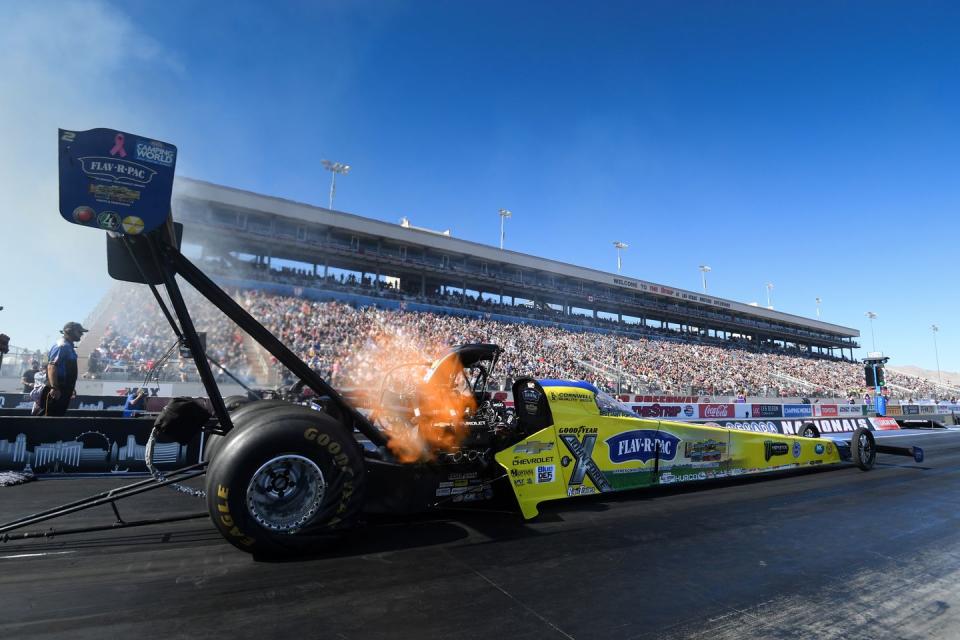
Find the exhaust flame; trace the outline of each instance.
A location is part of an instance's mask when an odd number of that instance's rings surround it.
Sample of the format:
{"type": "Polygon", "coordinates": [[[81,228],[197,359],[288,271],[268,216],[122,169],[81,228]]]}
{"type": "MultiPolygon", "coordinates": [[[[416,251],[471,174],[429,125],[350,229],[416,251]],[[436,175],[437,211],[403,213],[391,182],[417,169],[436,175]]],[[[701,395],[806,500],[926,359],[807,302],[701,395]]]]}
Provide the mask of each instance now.
{"type": "Polygon", "coordinates": [[[439,344],[422,348],[401,336],[382,334],[349,359],[342,366],[349,373],[344,386],[356,389],[356,401],[358,406],[371,410],[371,419],[387,433],[389,450],[402,462],[408,463],[432,460],[439,453],[456,451],[469,432],[464,420],[476,411],[477,403],[468,383],[461,362],[457,356],[446,357],[430,365],[431,360],[449,349],[439,344]]]}

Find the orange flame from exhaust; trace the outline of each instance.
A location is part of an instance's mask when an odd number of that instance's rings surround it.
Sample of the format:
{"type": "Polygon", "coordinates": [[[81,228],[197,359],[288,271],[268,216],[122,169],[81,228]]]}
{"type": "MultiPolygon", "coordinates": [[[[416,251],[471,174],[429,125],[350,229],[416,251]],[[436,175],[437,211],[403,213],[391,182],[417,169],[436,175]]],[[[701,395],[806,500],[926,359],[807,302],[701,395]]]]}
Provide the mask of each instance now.
{"type": "Polygon", "coordinates": [[[423,349],[400,336],[384,334],[375,339],[373,343],[349,358],[342,368],[349,373],[345,386],[356,388],[356,402],[361,407],[371,410],[371,419],[390,437],[387,446],[400,462],[409,463],[433,460],[439,452],[455,452],[469,432],[464,419],[476,411],[477,402],[466,380],[463,367],[458,358],[445,359],[433,369],[428,362],[448,349],[438,345],[423,349]]]}

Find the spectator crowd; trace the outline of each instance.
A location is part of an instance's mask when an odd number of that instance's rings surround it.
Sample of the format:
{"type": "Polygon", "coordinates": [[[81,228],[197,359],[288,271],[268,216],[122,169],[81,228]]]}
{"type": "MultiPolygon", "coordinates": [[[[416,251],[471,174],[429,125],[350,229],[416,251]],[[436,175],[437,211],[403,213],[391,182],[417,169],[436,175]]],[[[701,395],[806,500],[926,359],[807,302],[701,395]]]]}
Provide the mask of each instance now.
{"type": "MultiPolygon", "coordinates": [[[[346,389],[371,384],[387,361],[432,360],[452,345],[473,342],[496,343],[505,351],[492,380],[497,387],[505,387],[516,377],[583,379],[609,391],[677,395],[859,398],[863,393],[863,370],[860,364],[774,348],[731,342],[723,344],[655,334],[630,336],[619,333],[562,328],[494,320],[483,314],[468,316],[326,302],[276,295],[254,290],[234,291],[234,298],[295,353],[339,388],[346,389]],[[385,361],[383,350],[393,350],[385,361]]],[[[90,357],[89,376],[118,371],[137,376],[149,374],[174,338],[153,298],[142,297],[124,302],[123,311],[108,318],[97,350],[90,357]]],[[[209,355],[244,380],[264,384],[283,380],[284,375],[275,361],[251,341],[222,314],[197,295],[187,295],[198,331],[206,332],[209,355]]],[[[893,397],[936,398],[954,394],[928,380],[887,371],[887,381],[893,397]]],[[[161,374],[167,379],[196,381],[196,372],[191,362],[185,359],[171,362],[161,374]]]]}

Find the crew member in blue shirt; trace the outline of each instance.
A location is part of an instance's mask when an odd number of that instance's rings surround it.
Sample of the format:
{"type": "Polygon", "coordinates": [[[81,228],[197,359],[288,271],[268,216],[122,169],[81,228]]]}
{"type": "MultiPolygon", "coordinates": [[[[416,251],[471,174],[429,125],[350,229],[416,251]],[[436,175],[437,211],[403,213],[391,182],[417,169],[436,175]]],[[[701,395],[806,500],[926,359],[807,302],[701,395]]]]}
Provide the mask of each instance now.
{"type": "Polygon", "coordinates": [[[49,388],[42,400],[43,411],[41,415],[52,416],[64,416],[74,392],[78,375],[78,359],[74,344],[82,339],[82,334],[88,331],[78,322],[67,322],[61,332],[63,336],[50,350],[48,358],[47,371],[47,384],[49,388]]]}
{"type": "Polygon", "coordinates": [[[123,417],[135,417],[140,412],[145,410],[147,391],[145,388],[132,388],[127,396],[123,412],[123,417]]]}

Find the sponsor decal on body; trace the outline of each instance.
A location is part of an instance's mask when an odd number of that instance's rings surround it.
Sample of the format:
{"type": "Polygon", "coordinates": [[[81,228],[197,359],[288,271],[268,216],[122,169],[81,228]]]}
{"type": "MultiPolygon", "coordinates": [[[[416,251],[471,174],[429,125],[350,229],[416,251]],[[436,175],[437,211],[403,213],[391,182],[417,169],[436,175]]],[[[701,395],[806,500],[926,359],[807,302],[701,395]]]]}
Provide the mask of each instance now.
{"type": "Polygon", "coordinates": [[[568,401],[591,402],[595,399],[592,393],[585,391],[550,391],[550,401],[568,401]]]}
{"type": "Polygon", "coordinates": [[[515,453],[535,455],[543,452],[552,450],[554,446],[554,442],[529,441],[522,442],[514,446],[513,451],[515,453]]]}
{"type": "Polygon", "coordinates": [[[667,432],[652,430],[634,430],[618,434],[606,440],[609,450],[609,458],[612,463],[617,464],[633,461],[647,462],[658,456],[664,460],[673,460],[676,455],[679,438],[667,432]]]}
{"type": "Polygon", "coordinates": [[[536,484],[551,483],[555,480],[555,465],[541,465],[537,467],[536,484]]]}
{"type": "Polygon", "coordinates": [[[572,455],[572,459],[565,456],[561,463],[565,466],[574,463],[574,467],[571,473],[568,485],[568,495],[582,495],[586,493],[592,493],[598,490],[602,492],[611,491],[613,488],[593,459],[592,455],[598,436],[598,428],[582,426],[580,427],[566,427],[558,430],[560,440],[572,455]],[[588,476],[597,489],[583,486],[583,482],[588,476]]]}
{"type": "Polygon", "coordinates": [[[773,457],[786,455],[790,452],[790,448],[787,443],[770,441],[769,440],[764,442],[765,456],[765,460],[768,461],[773,457]]]}

